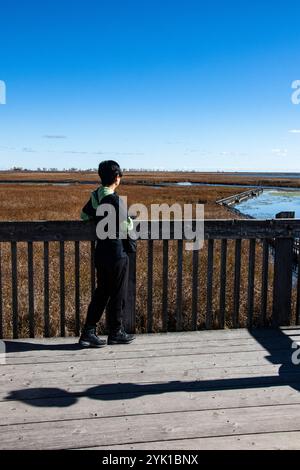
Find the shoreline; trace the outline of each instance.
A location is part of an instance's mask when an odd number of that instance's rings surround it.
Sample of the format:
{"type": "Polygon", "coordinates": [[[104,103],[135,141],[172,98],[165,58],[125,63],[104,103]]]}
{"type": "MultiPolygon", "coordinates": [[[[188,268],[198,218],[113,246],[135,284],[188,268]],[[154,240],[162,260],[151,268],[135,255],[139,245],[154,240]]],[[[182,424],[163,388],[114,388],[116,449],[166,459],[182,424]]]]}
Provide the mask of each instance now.
{"type": "MultiPolygon", "coordinates": [[[[164,172],[160,171],[156,172],[144,172],[126,171],[123,178],[122,183],[128,185],[132,184],[150,186],[157,186],[176,185],[180,186],[199,185],[205,185],[247,187],[286,188],[296,188],[300,189],[300,173],[270,173],[270,175],[259,173],[234,173],[204,172],[164,172]]],[[[99,178],[96,172],[73,172],[29,171],[0,171],[0,184],[13,184],[30,183],[34,184],[38,183],[42,184],[46,183],[51,184],[80,184],[91,185],[98,184],[99,178]]]]}
{"type": "MultiPolygon", "coordinates": [[[[276,185],[275,186],[273,180],[271,184],[262,184],[258,185],[239,182],[230,183],[212,182],[202,182],[192,181],[194,182],[180,181],[171,182],[163,181],[158,182],[139,180],[134,181],[128,180],[122,181],[122,185],[131,185],[144,186],[156,188],[164,188],[168,187],[170,188],[174,187],[179,188],[204,187],[221,187],[244,188],[255,188],[260,187],[267,190],[288,190],[286,191],[300,190],[300,185],[295,185],[291,184],[286,186],[281,182],[276,185]]],[[[80,180],[66,179],[62,180],[58,179],[0,179],[0,185],[44,185],[70,186],[71,185],[95,185],[99,184],[99,180],[80,180]]]]}

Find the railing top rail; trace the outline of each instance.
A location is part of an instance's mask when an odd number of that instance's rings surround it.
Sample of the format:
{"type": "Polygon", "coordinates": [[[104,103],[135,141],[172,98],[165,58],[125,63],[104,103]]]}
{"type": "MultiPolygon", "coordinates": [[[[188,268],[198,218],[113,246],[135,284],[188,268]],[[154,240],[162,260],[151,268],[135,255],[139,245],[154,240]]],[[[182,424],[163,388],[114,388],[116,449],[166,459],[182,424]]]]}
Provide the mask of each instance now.
{"type": "MultiPolygon", "coordinates": [[[[0,222],[0,241],[4,242],[21,241],[92,241],[97,239],[96,235],[95,224],[92,222],[83,222],[79,220],[77,221],[32,221],[0,222]]],[[[272,219],[262,220],[256,219],[216,220],[208,219],[204,221],[204,238],[220,239],[281,238],[285,237],[300,238],[300,219],[272,219]]],[[[176,239],[175,224],[181,224],[184,239],[190,239],[184,234],[191,230],[196,231],[198,220],[170,221],[170,236],[166,238],[165,234],[169,232],[167,225],[163,225],[163,221],[156,221],[134,220],[135,229],[143,234],[144,238],[151,238],[151,229],[158,226],[159,232],[159,239],[167,238],[176,239]]]]}

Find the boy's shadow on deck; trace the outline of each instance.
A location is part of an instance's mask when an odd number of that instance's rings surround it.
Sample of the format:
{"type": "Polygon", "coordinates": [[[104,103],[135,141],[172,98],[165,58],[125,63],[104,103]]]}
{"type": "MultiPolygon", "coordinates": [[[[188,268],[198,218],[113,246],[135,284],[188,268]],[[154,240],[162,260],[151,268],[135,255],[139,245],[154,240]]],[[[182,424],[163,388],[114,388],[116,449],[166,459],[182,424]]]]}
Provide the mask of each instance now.
{"type": "MultiPolygon", "coordinates": [[[[285,332],[286,330],[266,330],[254,329],[249,331],[252,336],[270,355],[265,357],[273,364],[281,364],[278,374],[268,376],[232,378],[205,380],[183,381],[172,381],[164,383],[137,384],[133,383],[126,383],[104,384],[89,388],[83,392],[77,393],[58,388],[33,388],[11,391],[5,399],[17,400],[36,407],[68,407],[73,405],[82,397],[87,397],[91,399],[105,401],[126,400],[148,395],[157,395],[170,392],[198,392],[237,389],[263,388],[286,385],[291,386],[295,391],[300,391],[300,366],[292,363],[292,354],[297,350],[292,347],[294,341],[285,332]]],[[[67,345],[46,345],[42,347],[36,344],[36,349],[74,350],[79,349],[78,345],[71,344],[67,345]]],[[[25,343],[14,343],[14,349],[16,344],[20,345],[25,343]]],[[[300,361],[300,350],[297,356],[300,361]]],[[[294,336],[298,338],[299,334],[294,336]]]]}

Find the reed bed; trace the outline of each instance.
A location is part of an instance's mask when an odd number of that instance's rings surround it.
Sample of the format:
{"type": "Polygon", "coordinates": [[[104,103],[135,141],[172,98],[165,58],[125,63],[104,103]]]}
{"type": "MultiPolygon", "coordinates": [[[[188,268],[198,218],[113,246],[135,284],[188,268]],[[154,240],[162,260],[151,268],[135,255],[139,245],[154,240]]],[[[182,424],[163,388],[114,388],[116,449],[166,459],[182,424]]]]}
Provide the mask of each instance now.
{"type": "MultiPolygon", "coordinates": [[[[11,184],[0,186],[0,220],[67,220],[78,219],[82,207],[94,186],[44,186],[11,184]]],[[[151,203],[205,203],[205,218],[237,218],[214,201],[232,194],[232,188],[215,187],[181,188],[171,187],[157,189],[132,185],[125,185],[120,190],[120,194],[128,196],[128,203],[142,202],[149,207],[151,203]]],[[[49,242],[49,328],[51,336],[58,336],[60,332],[60,289],[59,266],[59,242],[49,242]]],[[[33,245],[34,255],[34,330],[36,336],[43,336],[45,327],[45,273],[43,260],[44,244],[36,241],[33,245]]],[[[18,332],[20,337],[28,337],[30,324],[29,317],[28,286],[27,244],[19,242],[17,264],[18,272],[18,307],[19,317],[18,332]]],[[[1,243],[1,265],[3,336],[8,338],[12,336],[12,276],[10,243],[1,243]]],[[[65,295],[66,335],[74,335],[76,331],[75,318],[75,242],[65,242],[65,275],[66,291],[65,295]]],[[[147,241],[140,241],[138,245],[137,268],[137,300],[136,307],[138,332],[147,332],[147,241]]],[[[153,332],[162,331],[162,306],[163,302],[162,279],[163,268],[162,241],[154,241],[153,290],[153,332]]],[[[87,307],[92,294],[90,242],[80,242],[80,323],[84,323],[87,307]]],[[[192,327],[192,253],[183,249],[182,294],[182,328],[189,331],[192,327]]],[[[177,296],[177,241],[169,241],[168,301],[168,331],[176,330],[177,296]]],[[[207,241],[199,254],[199,268],[197,318],[197,329],[205,328],[206,320],[207,288],[207,241]]],[[[247,327],[248,273],[249,240],[242,240],[241,276],[239,314],[239,326],[247,327]]],[[[233,326],[234,261],[235,246],[233,241],[229,239],[227,251],[227,269],[225,326],[229,328],[233,326]]],[[[212,310],[213,314],[213,328],[220,327],[220,280],[221,242],[216,239],[214,251],[213,286],[212,310]]],[[[262,244],[257,240],[255,262],[254,313],[253,324],[257,326],[262,325],[261,308],[261,296],[262,244]]],[[[270,256],[267,315],[265,321],[269,324],[272,311],[273,268],[272,259],[270,256]]],[[[293,288],[293,313],[296,308],[296,289],[293,288]]],[[[105,332],[105,318],[99,326],[99,332],[105,332]]]]}

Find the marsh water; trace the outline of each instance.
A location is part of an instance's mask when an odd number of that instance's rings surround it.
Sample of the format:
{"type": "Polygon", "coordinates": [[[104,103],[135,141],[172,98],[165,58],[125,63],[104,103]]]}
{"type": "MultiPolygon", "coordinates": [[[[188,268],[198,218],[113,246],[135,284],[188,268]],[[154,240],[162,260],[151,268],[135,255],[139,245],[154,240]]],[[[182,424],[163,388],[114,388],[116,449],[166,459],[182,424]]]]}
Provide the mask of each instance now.
{"type": "MultiPolygon", "coordinates": [[[[295,211],[295,218],[300,218],[300,188],[298,189],[273,187],[265,187],[263,192],[260,196],[246,200],[235,205],[235,207],[243,213],[259,219],[265,219],[274,218],[277,213],[284,211],[295,211]]],[[[176,185],[183,186],[206,185],[213,186],[227,186],[236,187],[236,185],[226,184],[215,184],[182,182],[176,185]]],[[[253,185],[244,185],[245,188],[258,187],[253,185]]]]}
{"type": "Polygon", "coordinates": [[[259,219],[265,219],[274,218],[276,214],[282,211],[295,211],[295,218],[300,218],[300,189],[289,190],[273,189],[264,190],[264,191],[261,195],[255,198],[249,199],[238,204],[235,207],[243,213],[259,219]]]}

